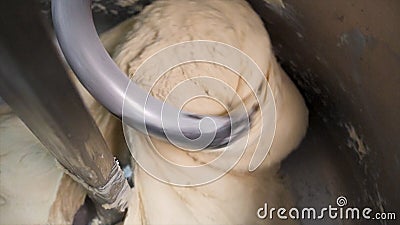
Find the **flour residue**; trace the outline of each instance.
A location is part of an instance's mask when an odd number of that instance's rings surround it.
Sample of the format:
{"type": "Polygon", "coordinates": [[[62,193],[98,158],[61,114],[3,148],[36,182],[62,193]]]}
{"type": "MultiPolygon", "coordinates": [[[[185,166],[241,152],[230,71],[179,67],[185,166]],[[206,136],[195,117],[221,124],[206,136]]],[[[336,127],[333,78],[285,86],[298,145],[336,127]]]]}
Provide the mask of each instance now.
{"type": "Polygon", "coordinates": [[[108,1],[100,0],[93,0],[92,3],[92,10],[95,12],[105,14],[109,14],[117,16],[118,15],[122,16],[127,15],[132,15],[141,11],[146,3],[143,2],[138,0],[117,0],[113,1],[109,0],[108,1]]]}
{"type": "Polygon", "coordinates": [[[100,1],[96,0],[95,0],[92,2],[92,6],[91,6],[93,10],[97,12],[101,12],[107,14],[108,12],[106,6],[101,3],[100,1]]]}
{"type": "Polygon", "coordinates": [[[121,7],[128,7],[133,5],[137,3],[140,0],[118,0],[114,3],[117,5],[121,7]]]}
{"type": "Polygon", "coordinates": [[[283,0],[264,0],[265,3],[266,1],[266,3],[271,5],[276,6],[283,8],[285,8],[285,4],[284,4],[283,0]]]}
{"type": "Polygon", "coordinates": [[[347,141],[347,146],[350,148],[355,150],[355,151],[358,155],[360,160],[361,160],[365,157],[368,152],[368,146],[367,148],[363,141],[359,134],[358,135],[353,125],[349,124],[345,124],[346,129],[349,135],[349,139],[347,141]]]}

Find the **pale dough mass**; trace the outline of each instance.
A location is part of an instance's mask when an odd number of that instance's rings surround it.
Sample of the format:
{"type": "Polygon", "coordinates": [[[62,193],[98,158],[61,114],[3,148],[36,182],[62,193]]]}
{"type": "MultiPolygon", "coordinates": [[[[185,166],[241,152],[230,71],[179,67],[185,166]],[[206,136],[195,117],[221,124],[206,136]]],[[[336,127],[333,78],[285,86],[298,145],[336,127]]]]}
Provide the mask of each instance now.
{"type": "MultiPolygon", "coordinates": [[[[262,165],[253,174],[246,171],[253,144],[250,143],[249,151],[234,169],[216,182],[198,187],[190,188],[171,186],[158,181],[143,171],[139,166],[135,166],[134,177],[135,186],[132,191],[128,213],[124,224],[290,224],[290,221],[274,220],[259,220],[256,215],[257,209],[267,203],[271,206],[280,207],[284,206],[289,207],[293,204],[291,195],[277,175],[280,162],[292,151],[296,148],[305,134],[308,121],[308,112],[302,97],[292,82],[279,65],[273,53],[268,34],[261,20],[245,0],[158,0],[145,8],[140,14],[124,22],[102,35],[102,40],[106,48],[117,64],[127,75],[132,76],[143,61],[162,48],[184,41],[195,40],[211,40],[225,43],[240,49],[254,60],[268,79],[276,101],[277,121],[275,137],[269,153],[262,165]]],[[[204,63],[191,63],[173,69],[157,82],[150,92],[158,99],[165,99],[174,86],[184,80],[189,80],[187,88],[183,91],[215,96],[224,104],[229,105],[232,98],[219,88],[213,88],[213,83],[189,81],[194,77],[205,75],[218,78],[237,91],[244,87],[239,77],[230,71],[217,65],[204,63]]],[[[77,83],[80,93],[113,150],[114,154],[118,154],[122,139],[118,121],[94,101],[90,95],[77,83]]],[[[28,199],[42,193],[48,199],[46,204],[36,206],[43,207],[41,217],[36,219],[36,224],[48,221],[50,208],[57,195],[62,174],[54,170],[54,161],[43,158],[43,163],[49,166],[49,171],[53,171],[54,181],[48,181],[51,192],[45,193],[31,188],[32,193],[19,196],[28,199]]],[[[215,156],[205,152],[194,155],[188,154],[167,143],[152,138],[153,143],[163,155],[178,162],[193,164],[208,160],[215,156]]],[[[225,109],[219,104],[207,98],[198,98],[185,105],[185,109],[192,112],[206,114],[221,114],[225,109]]],[[[148,138],[142,134],[137,132],[130,132],[128,139],[137,151],[149,151],[148,138]]],[[[144,89],[149,90],[152,84],[151,73],[147,77],[133,77],[132,79],[144,89]]],[[[178,104],[185,93],[179,93],[167,99],[171,105],[178,104]]],[[[2,159],[2,176],[4,176],[3,167],[6,162],[2,159]]],[[[1,154],[5,154],[4,150],[3,145],[1,154]]]]}
{"type": "MultiPolygon", "coordinates": [[[[162,183],[151,177],[137,166],[135,170],[135,183],[134,194],[125,224],[137,223],[150,224],[267,224],[289,223],[286,221],[261,221],[256,216],[256,210],[266,202],[272,206],[291,206],[291,196],[276,176],[276,170],[280,163],[299,143],[304,136],[308,121],[308,113],[303,99],[294,85],[278,64],[273,54],[269,37],[260,18],[244,0],[228,0],[224,1],[214,0],[193,1],[183,0],[157,1],[145,8],[141,14],[126,21],[102,36],[102,40],[117,64],[126,74],[133,75],[140,64],[157,51],[170,45],[189,40],[211,40],[225,43],[234,46],[250,56],[256,62],[268,79],[275,97],[277,112],[277,129],[270,153],[260,168],[252,174],[245,171],[249,159],[245,156],[233,171],[213,183],[194,188],[175,187],[162,183]]],[[[180,82],[203,74],[220,79],[237,91],[241,84],[237,76],[228,70],[212,64],[200,63],[190,63],[173,69],[159,80],[151,90],[152,95],[160,99],[165,99],[174,86],[180,82]]],[[[178,162],[192,164],[213,157],[204,153],[191,156],[166,143],[152,139],[153,144],[165,156],[178,162]]],[[[218,114],[223,113],[224,109],[214,102],[206,98],[198,98],[186,105],[185,109],[195,113],[218,114]]],[[[228,104],[232,96],[227,96],[226,92],[212,88],[212,83],[192,82],[185,91],[216,96],[224,104],[228,104]]],[[[137,151],[148,151],[148,139],[140,133],[130,132],[129,140],[137,151]]],[[[148,91],[153,84],[151,74],[141,77],[133,77],[133,81],[148,91]]],[[[174,105],[180,103],[180,94],[168,98],[168,102],[174,105]]]]}

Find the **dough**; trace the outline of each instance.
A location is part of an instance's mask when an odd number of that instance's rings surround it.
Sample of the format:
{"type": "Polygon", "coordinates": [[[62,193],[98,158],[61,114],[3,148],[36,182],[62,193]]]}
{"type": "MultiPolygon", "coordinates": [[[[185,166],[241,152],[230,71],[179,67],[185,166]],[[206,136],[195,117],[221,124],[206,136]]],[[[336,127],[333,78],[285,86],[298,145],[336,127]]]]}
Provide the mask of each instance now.
{"type": "Polygon", "coordinates": [[[83,203],[86,194],[83,188],[66,175],[47,150],[22,122],[17,116],[13,114],[7,105],[3,104],[0,107],[0,224],[72,224],[75,213],[83,203]]]}
{"type": "MultiPolygon", "coordinates": [[[[47,150],[25,125],[11,110],[5,103],[0,105],[0,224],[72,224],[75,214],[79,208],[84,202],[86,195],[86,190],[79,184],[69,177],[57,163],[55,158],[50,155],[47,150]]],[[[127,151],[125,141],[123,137],[121,124],[119,120],[112,116],[90,96],[88,92],[73,78],[80,94],[104,137],[109,147],[113,150],[113,154],[119,156],[123,159],[122,154],[127,151]]]]}
{"type": "MultiPolygon", "coordinates": [[[[276,171],[280,163],[289,153],[295,149],[305,134],[308,121],[308,113],[303,99],[295,86],[278,64],[273,54],[269,37],[262,22],[245,0],[159,0],[148,6],[139,15],[124,22],[102,36],[103,43],[119,67],[131,77],[142,62],[160,49],[187,40],[214,40],[234,46],[247,54],[256,62],[268,79],[275,97],[277,113],[277,124],[274,142],[266,159],[261,166],[253,174],[246,171],[255,143],[250,143],[249,151],[235,168],[216,182],[193,188],[178,187],[165,184],[151,177],[139,167],[135,166],[135,186],[125,224],[284,224],[292,223],[294,221],[270,220],[261,220],[256,217],[256,210],[266,202],[271,206],[291,206],[292,202],[291,196],[277,176],[276,171]]],[[[235,74],[219,66],[205,63],[190,63],[178,67],[168,72],[151,90],[152,95],[160,99],[165,99],[175,85],[184,80],[189,80],[189,87],[186,91],[216,96],[225,104],[229,104],[232,97],[220,90],[212,88],[212,84],[192,81],[190,79],[205,73],[222,80],[236,91],[242,90],[243,83],[235,74]]],[[[215,154],[204,152],[194,155],[186,153],[167,143],[151,138],[153,143],[162,154],[170,159],[193,165],[214,158],[215,154]]],[[[205,97],[196,99],[185,106],[186,110],[198,113],[219,114],[224,113],[224,108],[205,97]]],[[[131,130],[128,138],[135,151],[150,151],[149,142],[147,136],[131,130]]],[[[141,77],[133,77],[133,80],[143,88],[149,90],[153,84],[151,74],[141,77]]],[[[166,100],[173,105],[178,105],[184,93],[179,93],[166,100]]],[[[252,128],[251,137],[259,135],[252,128]]]]}
{"type": "MultiPolygon", "coordinates": [[[[61,170],[61,165],[57,165],[55,158],[50,155],[47,150],[25,125],[11,110],[5,103],[0,103],[0,224],[72,224],[75,215],[77,211],[84,202],[86,195],[86,190],[79,184],[73,180],[61,170]]],[[[114,155],[121,156],[125,152],[126,146],[120,121],[111,115],[91,97],[89,93],[73,78],[80,94],[101,132],[105,138],[109,147],[113,150],[114,155]]]]}

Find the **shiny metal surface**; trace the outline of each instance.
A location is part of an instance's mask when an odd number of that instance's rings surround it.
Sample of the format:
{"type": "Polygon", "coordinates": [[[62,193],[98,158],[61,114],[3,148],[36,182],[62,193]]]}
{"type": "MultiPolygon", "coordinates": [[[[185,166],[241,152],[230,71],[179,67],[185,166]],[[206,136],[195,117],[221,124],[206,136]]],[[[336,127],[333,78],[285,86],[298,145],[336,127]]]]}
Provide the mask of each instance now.
{"type": "MultiPolygon", "coordinates": [[[[295,195],[297,207],[323,207],[329,204],[334,204],[337,197],[341,195],[346,196],[351,206],[369,206],[378,211],[394,211],[400,214],[400,173],[400,138],[400,116],[400,29],[400,1],[387,0],[375,1],[353,0],[331,0],[321,1],[299,0],[283,0],[285,5],[284,9],[276,5],[267,4],[265,0],[249,0],[254,9],[264,21],[270,35],[274,49],[284,68],[298,86],[307,101],[310,112],[310,127],[303,143],[283,164],[280,172],[295,195]],[[368,151],[362,158],[358,155],[358,138],[368,151]],[[351,136],[348,127],[353,127],[357,134],[357,138],[351,136]]],[[[137,13],[135,6],[123,8],[114,5],[116,1],[106,0],[94,0],[105,7],[105,11],[98,7],[93,7],[96,29],[101,32],[137,13]],[[118,9],[118,14],[113,14],[109,9],[118,9]]],[[[390,224],[397,225],[399,220],[394,221],[366,220],[355,221],[349,220],[341,221],[325,219],[327,220],[303,220],[299,222],[305,225],[390,224]]],[[[48,3],[44,3],[43,7],[46,11],[48,3]]]]}
{"type": "Polygon", "coordinates": [[[102,45],[96,32],[92,16],[90,0],[83,1],[77,0],[53,0],[52,7],[53,24],[62,50],[68,62],[79,79],[93,96],[103,105],[114,114],[119,117],[124,116],[124,122],[143,133],[164,139],[169,138],[171,142],[190,148],[203,149],[207,144],[209,148],[220,148],[225,146],[230,142],[242,136],[248,129],[247,122],[252,119],[246,114],[233,113],[233,117],[223,116],[212,116],[196,115],[181,111],[150,96],[136,84],[131,83],[128,89],[129,79],[115,64],[102,45]],[[201,120],[206,117],[211,118],[216,125],[213,129],[201,130],[201,120]],[[130,112],[123,115],[123,108],[130,112]],[[163,124],[162,119],[169,122],[163,124]]]}

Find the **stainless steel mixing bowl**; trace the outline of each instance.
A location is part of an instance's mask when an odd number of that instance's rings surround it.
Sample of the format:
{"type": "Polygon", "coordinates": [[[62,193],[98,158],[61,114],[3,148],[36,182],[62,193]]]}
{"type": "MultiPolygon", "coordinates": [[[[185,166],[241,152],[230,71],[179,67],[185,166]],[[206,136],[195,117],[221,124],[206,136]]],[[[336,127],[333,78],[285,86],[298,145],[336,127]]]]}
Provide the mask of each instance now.
{"type": "MultiPolygon", "coordinates": [[[[400,129],[400,39],[400,1],[386,0],[374,1],[352,0],[331,0],[321,1],[299,0],[283,0],[284,8],[274,1],[248,0],[254,9],[264,21],[271,37],[275,52],[284,68],[300,89],[307,102],[310,112],[310,125],[307,136],[297,151],[285,160],[280,171],[285,181],[296,195],[298,207],[325,207],[330,204],[335,206],[338,196],[346,196],[349,206],[370,207],[378,211],[395,212],[400,214],[400,129]]],[[[133,5],[124,7],[112,0],[95,0],[93,8],[97,28],[100,33],[138,12],[151,0],[139,0],[133,5]]],[[[399,224],[398,220],[326,220],[304,220],[301,224],[399,224]]],[[[49,12],[49,1],[41,1],[44,14],[49,12]]]]}

